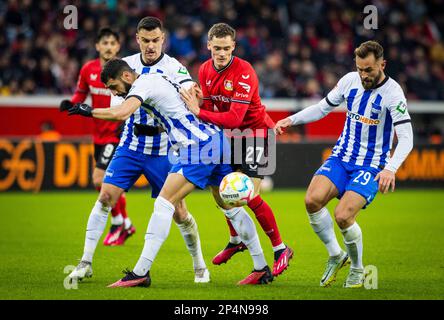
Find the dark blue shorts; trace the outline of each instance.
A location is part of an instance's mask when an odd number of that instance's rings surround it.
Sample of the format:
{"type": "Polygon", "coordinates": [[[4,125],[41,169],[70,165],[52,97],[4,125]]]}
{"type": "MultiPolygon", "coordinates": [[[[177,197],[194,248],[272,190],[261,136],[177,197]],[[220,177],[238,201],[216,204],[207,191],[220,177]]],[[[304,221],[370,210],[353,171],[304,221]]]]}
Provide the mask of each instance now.
{"type": "Polygon", "coordinates": [[[171,168],[171,165],[167,156],[160,156],[144,154],[119,147],[116,151],[106,171],[103,182],[114,185],[123,189],[127,192],[134,184],[142,174],[147,178],[152,188],[152,197],[156,199],[164,183],[171,168]]]}
{"type": "Polygon", "coordinates": [[[230,156],[230,146],[222,130],[211,135],[209,140],[205,141],[200,141],[198,145],[182,148],[179,151],[179,156],[177,157],[177,161],[172,167],[170,172],[182,174],[185,178],[199,188],[203,189],[209,186],[219,186],[224,176],[232,172],[230,156]]]}
{"type": "Polygon", "coordinates": [[[340,199],[346,191],[353,191],[363,196],[366,200],[366,204],[364,208],[372,202],[378,191],[378,182],[373,180],[380,171],[381,170],[371,167],[367,167],[352,165],[342,161],[336,157],[329,157],[320,168],[316,171],[315,175],[323,175],[330,179],[339,191],[338,199],[340,199]]]}

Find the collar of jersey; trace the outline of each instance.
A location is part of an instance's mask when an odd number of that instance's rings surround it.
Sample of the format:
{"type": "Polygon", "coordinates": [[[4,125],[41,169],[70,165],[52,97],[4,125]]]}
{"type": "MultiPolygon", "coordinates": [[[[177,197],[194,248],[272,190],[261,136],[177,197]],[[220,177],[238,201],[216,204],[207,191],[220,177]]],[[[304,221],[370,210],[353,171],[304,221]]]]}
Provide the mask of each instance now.
{"type": "Polygon", "coordinates": [[[161,54],[158,59],[157,59],[151,63],[148,63],[150,64],[144,62],[142,57],[142,53],[140,53],[140,59],[141,63],[145,66],[152,66],[156,64],[164,57],[164,53],[161,53],[161,54]]]}
{"type": "Polygon", "coordinates": [[[212,62],[213,67],[216,72],[221,73],[227,69],[232,63],[234,59],[234,55],[233,55],[229,63],[223,68],[219,70],[217,69],[216,68],[213,61],[213,64],[212,62]]]}
{"type": "Polygon", "coordinates": [[[385,77],[383,81],[377,85],[374,89],[376,89],[383,86],[389,79],[389,76],[385,75],[385,77]]]}

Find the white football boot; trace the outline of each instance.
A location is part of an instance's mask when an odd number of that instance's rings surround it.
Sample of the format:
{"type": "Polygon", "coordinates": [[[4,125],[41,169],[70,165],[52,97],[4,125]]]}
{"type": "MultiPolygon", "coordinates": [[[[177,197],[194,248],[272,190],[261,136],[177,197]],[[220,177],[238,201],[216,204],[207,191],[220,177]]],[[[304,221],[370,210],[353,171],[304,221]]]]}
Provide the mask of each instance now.
{"type": "Polygon", "coordinates": [[[195,269],[195,277],[194,282],[197,283],[206,283],[210,282],[210,273],[208,269],[206,268],[202,268],[204,269],[195,269]]]}
{"type": "Polygon", "coordinates": [[[80,261],[80,262],[76,268],[68,275],[71,280],[75,280],[80,281],[84,278],[91,278],[93,274],[92,266],[91,262],[84,261],[80,261]]]}

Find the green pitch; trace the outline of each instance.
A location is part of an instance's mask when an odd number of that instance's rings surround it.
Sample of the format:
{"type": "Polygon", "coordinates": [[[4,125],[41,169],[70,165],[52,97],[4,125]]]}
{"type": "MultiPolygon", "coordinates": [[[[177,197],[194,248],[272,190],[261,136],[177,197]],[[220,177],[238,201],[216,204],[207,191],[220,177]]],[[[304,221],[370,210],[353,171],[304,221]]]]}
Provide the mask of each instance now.
{"type": "MultiPolygon", "coordinates": [[[[311,229],[306,216],[303,203],[304,190],[276,191],[263,195],[274,209],[283,240],[295,250],[295,255],[288,270],[270,285],[262,286],[239,287],[235,284],[252,270],[252,263],[247,251],[234,256],[232,260],[221,266],[211,265],[211,259],[228,241],[228,230],[222,213],[217,210],[208,192],[199,192],[191,195],[187,200],[189,209],[198,221],[204,255],[210,270],[212,282],[208,284],[195,284],[191,261],[177,227],[173,224],[169,237],[161,249],[151,271],[152,283],[150,288],[109,289],[105,287],[122,277],[121,269],[134,267],[142,248],[145,230],[153,207],[153,201],[143,192],[132,192],[127,195],[128,211],[138,232],[122,247],[104,247],[100,242],[93,265],[94,277],[79,283],[78,289],[64,289],[65,266],[77,264],[83,249],[84,233],[90,210],[97,196],[94,192],[74,193],[66,192],[33,194],[6,193],[0,194],[0,219],[2,228],[0,234],[0,299],[247,299],[444,299],[444,229],[443,190],[419,191],[400,190],[388,195],[378,195],[374,203],[360,214],[358,221],[363,231],[364,247],[364,264],[376,266],[378,274],[377,289],[348,290],[341,288],[348,270],[339,271],[337,282],[330,288],[322,288],[318,286],[327,257],[325,249],[311,229]]],[[[261,242],[269,264],[273,262],[271,244],[258,226],[261,242]]],[[[336,228],[338,239],[342,244],[342,237],[336,228]]],[[[328,208],[333,212],[335,201],[328,208]]]]}

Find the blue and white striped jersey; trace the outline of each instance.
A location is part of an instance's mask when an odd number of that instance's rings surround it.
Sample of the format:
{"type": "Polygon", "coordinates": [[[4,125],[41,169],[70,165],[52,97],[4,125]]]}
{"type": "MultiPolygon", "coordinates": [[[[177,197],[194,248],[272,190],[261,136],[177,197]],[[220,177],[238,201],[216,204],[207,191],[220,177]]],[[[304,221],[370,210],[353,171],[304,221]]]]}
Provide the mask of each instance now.
{"type": "Polygon", "coordinates": [[[221,130],[216,125],[207,123],[200,120],[190,112],[181,98],[179,92],[180,85],[167,77],[166,75],[158,73],[147,73],[139,76],[133,84],[126,98],[135,97],[139,99],[142,103],[141,107],[161,125],[165,129],[169,136],[171,143],[180,147],[185,147],[207,141],[221,130]]]}
{"type": "Polygon", "coordinates": [[[345,101],[347,109],[347,116],[343,131],[332,151],[332,156],[336,157],[349,164],[361,166],[369,166],[381,169],[386,165],[390,155],[394,134],[394,126],[411,121],[407,108],[407,103],[402,89],[398,83],[387,76],[376,88],[368,90],[363,88],[358,72],[350,72],[340,79],[337,85],[327,96],[326,100],[329,105],[336,106],[345,101]]]}
{"type": "MultiPolygon", "coordinates": [[[[153,125],[158,125],[157,120],[155,120],[146,113],[144,109],[140,108],[135,112],[126,120],[124,129],[121,136],[119,146],[130,150],[152,155],[167,155],[168,151],[168,135],[164,133],[154,136],[140,136],[138,137],[133,134],[133,127],[134,123],[153,125]]],[[[153,73],[165,74],[170,78],[181,85],[184,84],[188,85],[192,83],[192,79],[187,70],[180,62],[164,53],[159,57],[159,59],[151,64],[144,63],[140,53],[123,58],[135,72],[140,74],[153,73]]],[[[125,100],[117,96],[112,96],[111,101],[111,106],[119,105],[125,100]]]]}

